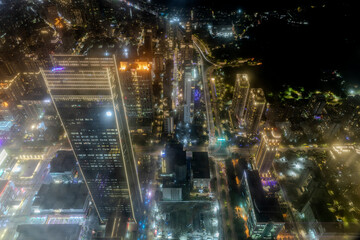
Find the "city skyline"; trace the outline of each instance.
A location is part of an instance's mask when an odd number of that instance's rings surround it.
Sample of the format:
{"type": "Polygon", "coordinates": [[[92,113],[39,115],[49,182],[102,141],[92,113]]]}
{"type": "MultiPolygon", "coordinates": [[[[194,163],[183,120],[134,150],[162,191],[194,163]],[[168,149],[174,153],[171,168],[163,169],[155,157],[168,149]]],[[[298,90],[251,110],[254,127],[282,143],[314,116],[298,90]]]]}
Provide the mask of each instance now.
{"type": "Polygon", "coordinates": [[[352,1],[315,0],[286,2],[282,0],[241,2],[193,0],[119,0],[0,0],[0,240],[133,240],[137,239],[212,240],[287,240],[360,239],[360,64],[357,9],[352,1]]]}

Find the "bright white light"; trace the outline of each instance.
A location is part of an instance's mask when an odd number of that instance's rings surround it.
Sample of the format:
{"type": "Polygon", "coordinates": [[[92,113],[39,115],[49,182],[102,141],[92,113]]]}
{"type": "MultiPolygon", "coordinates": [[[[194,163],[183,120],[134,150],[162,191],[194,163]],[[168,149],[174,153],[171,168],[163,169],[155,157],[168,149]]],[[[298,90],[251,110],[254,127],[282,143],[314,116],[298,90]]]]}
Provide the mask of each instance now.
{"type": "Polygon", "coordinates": [[[21,171],[21,167],[19,166],[18,166],[14,167],[15,168],[11,171],[15,173],[16,173],[21,171]]]}
{"type": "Polygon", "coordinates": [[[112,112],[111,111],[107,111],[106,114],[106,116],[111,117],[112,116],[112,112]]]}
{"type": "Polygon", "coordinates": [[[295,164],[295,168],[298,169],[302,168],[301,167],[301,165],[299,164],[295,164]]]}
{"type": "Polygon", "coordinates": [[[349,93],[353,95],[355,92],[355,91],[351,89],[350,91],[349,89],[349,93]]]}

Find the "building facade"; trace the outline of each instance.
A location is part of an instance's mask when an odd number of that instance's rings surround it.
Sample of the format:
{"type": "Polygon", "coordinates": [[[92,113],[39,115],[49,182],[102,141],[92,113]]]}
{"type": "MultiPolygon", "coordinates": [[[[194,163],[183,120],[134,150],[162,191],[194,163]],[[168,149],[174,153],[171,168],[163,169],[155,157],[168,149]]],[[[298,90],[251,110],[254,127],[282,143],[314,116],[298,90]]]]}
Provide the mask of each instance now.
{"type": "Polygon", "coordinates": [[[250,87],[250,85],[247,74],[237,74],[236,77],[235,88],[231,107],[232,111],[232,112],[237,120],[238,123],[242,123],[241,122],[244,116],[246,103],[247,101],[248,96],[250,87]]]}
{"type": "Polygon", "coordinates": [[[190,64],[186,64],[188,65],[185,65],[183,81],[184,81],[184,122],[187,123],[191,123],[193,119],[194,108],[193,93],[194,87],[194,83],[192,75],[192,69],[190,64]]]}
{"type": "Polygon", "coordinates": [[[130,127],[131,130],[142,132],[151,132],[152,128],[152,122],[154,117],[153,106],[153,92],[152,83],[151,64],[148,62],[120,62],[120,68],[119,74],[121,85],[123,92],[124,101],[128,115],[130,127]]]}
{"type": "Polygon", "coordinates": [[[111,58],[90,58],[83,56],[61,55],[53,55],[52,60],[55,67],[50,70],[41,70],[57,112],[68,137],[93,202],[101,220],[105,220],[115,212],[120,212],[126,216],[131,217],[136,221],[142,217],[142,199],[137,170],[128,124],[128,119],[123,98],[115,57],[111,58]]]}
{"type": "Polygon", "coordinates": [[[261,134],[261,141],[256,154],[255,159],[256,163],[256,167],[260,173],[265,173],[270,170],[277,151],[281,141],[281,135],[276,129],[272,128],[265,128],[261,134]]]}
{"type": "Polygon", "coordinates": [[[247,133],[251,135],[252,134],[256,134],[258,130],[261,118],[265,109],[266,101],[263,89],[259,88],[253,88],[250,90],[245,117],[245,125],[247,133]]]}

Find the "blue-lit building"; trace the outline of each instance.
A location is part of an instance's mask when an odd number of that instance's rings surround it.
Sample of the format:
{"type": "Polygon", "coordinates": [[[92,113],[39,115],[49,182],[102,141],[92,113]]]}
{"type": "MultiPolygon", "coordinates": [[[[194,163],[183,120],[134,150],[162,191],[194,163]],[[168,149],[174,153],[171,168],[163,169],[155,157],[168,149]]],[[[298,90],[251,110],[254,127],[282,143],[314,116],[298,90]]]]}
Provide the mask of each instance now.
{"type": "Polygon", "coordinates": [[[245,171],[241,183],[241,199],[242,197],[241,206],[245,213],[245,217],[247,226],[249,230],[250,237],[253,239],[275,239],[285,224],[277,199],[272,197],[267,197],[263,189],[260,177],[258,171],[254,170],[255,171],[245,171]]]}
{"type": "Polygon", "coordinates": [[[84,56],[62,55],[53,55],[52,60],[54,68],[50,70],[41,70],[57,112],[68,137],[86,184],[89,190],[92,201],[101,220],[105,220],[115,213],[119,213],[136,221],[142,218],[142,198],[135,159],[128,125],[127,114],[125,109],[116,61],[115,57],[89,58],[84,56]]]}

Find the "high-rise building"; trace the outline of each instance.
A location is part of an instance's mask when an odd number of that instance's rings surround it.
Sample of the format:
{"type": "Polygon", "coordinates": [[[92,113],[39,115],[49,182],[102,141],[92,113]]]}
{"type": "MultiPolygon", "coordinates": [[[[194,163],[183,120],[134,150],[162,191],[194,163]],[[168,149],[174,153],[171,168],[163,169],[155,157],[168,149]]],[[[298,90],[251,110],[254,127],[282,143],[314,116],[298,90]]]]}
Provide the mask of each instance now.
{"type": "Polygon", "coordinates": [[[248,134],[256,134],[258,130],[261,118],[265,107],[266,101],[263,89],[259,88],[253,88],[250,90],[245,117],[245,126],[248,134]]]}
{"type": "Polygon", "coordinates": [[[128,124],[128,120],[122,93],[118,71],[115,58],[90,58],[83,56],[61,55],[53,55],[52,60],[55,67],[50,70],[40,69],[59,117],[66,133],[90,194],[92,201],[101,220],[106,220],[116,212],[138,221],[142,215],[142,198],[135,159],[128,124]]]}
{"type": "Polygon", "coordinates": [[[186,64],[185,67],[183,79],[184,83],[184,122],[187,123],[191,123],[193,118],[194,104],[193,99],[193,95],[194,83],[192,75],[192,69],[190,64],[186,64]]]}
{"type": "Polygon", "coordinates": [[[254,170],[255,171],[245,171],[242,178],[240,188],[241,192],[242,200],[240,204],[247,227],[249,231],[249,234],[252,239],[275,239],[279,233],[283,228],[285,223],[280,208],[279,204],[276,198],[272,197],[267,197],[263,189],[260,177],[258,171],[254,170]]]}
{"type": "Polygon", "coordinates": [[[173,107],[172,95],[173,89],[172,81],[173,75],[173,71],[174,65],[172,60],[166,60],[165,70],[163,80],[163,103],[164,123],[164,128],[163,128],[165,133],[170,134],[173,132],[174,124],[174,120],[172,114],[171,116],[171,111],[173,107]]]}
{"type": "Polygon", "coordinates": [[[239,123],[241,122],[244,116],[246,103],[248,97],[250,86],[250,85],[247,74],[237,74],[236,77],[235,88],[231,107],[232,111],[238,122],[239,123]]]}
{"type": "Polygon", "coordinates": [[[194,50],[192,42],[192,33],[191,26],[190,22],[187,22],[186,25],[185,31],[183,31],[183,29],[179,27],[179,33],[181,34],[182,40],[180,43],[180,52],[181,56],[180,61],[184,62],[186,65],[186,63],[190,63],[193,59],[194,50]]]}
{"type": "Polygon", "coordinates": [[[281,141],[281,134],[274,128],[265,128],[262,133],[260,145],[259,146],[255,157],[256,165],[256,166],[260,173],[266,173],[271,167],[275,156],[281,141]]]}
{"type": "Polygon", "coordinates": [[[153,54],[152,41],[152,29],[148,28],[144,30],[144,56],[151,58],[152,58],[153,54]]]}
{"type": "Polygon", "coordinates": [[[145,132],[151,132],[152,128],[152,123],[154,116],[152,77],[151,71],[151,67],[150,63],[146,62],[120,62],[120,69],[119,74],[121,85],[123,92],[124,101],[126,108],[129,120],[130,128],[132,131],[145,132]]]}

